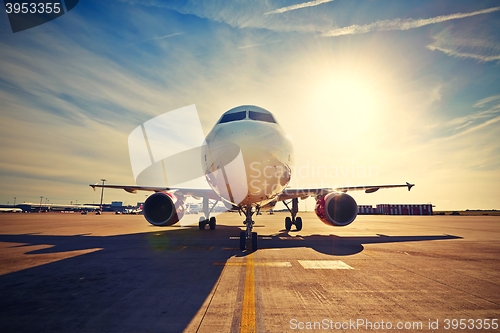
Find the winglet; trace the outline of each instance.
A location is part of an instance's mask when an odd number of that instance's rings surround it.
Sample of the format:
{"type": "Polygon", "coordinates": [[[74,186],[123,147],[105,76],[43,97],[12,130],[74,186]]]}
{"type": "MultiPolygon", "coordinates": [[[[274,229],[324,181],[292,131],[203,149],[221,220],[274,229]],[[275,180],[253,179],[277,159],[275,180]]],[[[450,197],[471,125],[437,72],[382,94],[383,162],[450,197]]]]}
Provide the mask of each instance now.
{"type": "Polygon", "coordinates": [[[411,184],[408,182],[406,182],[407,188],[408,186],[408,190],[409,192],[414,185],[415,187],[415,184],[411,184]]]}

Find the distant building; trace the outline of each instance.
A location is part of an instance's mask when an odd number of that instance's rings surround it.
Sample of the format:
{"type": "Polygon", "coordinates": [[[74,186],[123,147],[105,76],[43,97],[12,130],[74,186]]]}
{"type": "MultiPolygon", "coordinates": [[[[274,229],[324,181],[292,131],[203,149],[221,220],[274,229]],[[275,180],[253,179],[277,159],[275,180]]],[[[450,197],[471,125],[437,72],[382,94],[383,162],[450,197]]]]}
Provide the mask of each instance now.
{"type": "Polygon", "coordinates": [[[377,214],[377,209],[371,205],[359,205],[358,208],[358,214],[362,214],[360,215],[367,214],[377,214]]]}
{"type": "Polygon", "coordinates": [[[433,215],[432,204],[378,204],[376,209],[378,214],[391,215],[433,215]]]}
{"type": "Polygon", "coordinates": [[[371,205],[358,205],[358,214],[362,215],[367,214],[397,215],[433,215],[432,204],[377,204],[375,208],[371,205]]]}

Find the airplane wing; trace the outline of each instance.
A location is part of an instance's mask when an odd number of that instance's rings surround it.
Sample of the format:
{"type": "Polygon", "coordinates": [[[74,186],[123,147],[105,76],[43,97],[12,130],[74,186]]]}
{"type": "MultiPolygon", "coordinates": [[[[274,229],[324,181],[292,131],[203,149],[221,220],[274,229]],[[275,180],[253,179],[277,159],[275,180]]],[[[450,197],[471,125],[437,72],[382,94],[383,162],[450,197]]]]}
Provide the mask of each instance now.
{"type": "Polygon", "coordinates": [[[392,185],[380,185],[352,186],[332,188],[318,188],[298,189],[294,189],[286,188],[283,192],[279,197],[279,201],[287,200],[295,198],[299,198],[304,199],[310,196],[316,196],[323,195],[327,194],[331,192],[344,192],[358,190],[363,190],[367,193],[372,193],[378,191],[379,189],[392,188],[407,187],[409,192],[415,184],[411,184],[406,181],[406,184],[392,185]]]}
{"type": "Polygon", "coordinates": [[[162,192],[169,191],[178,192],[185,196],[189,196],[193,197],[197,199],[202,198],[206,198],[214,200],[220,200],[220,196],[216,192],[211,189],[195,189],[181,188],[159,187],[142,186],[130,185],[132,186],[124,185],[111,185],[93,184],[88,185],[94,189],[97,188],[105,188],[122,189],[130,193],[137,193],[137,191],[162,192]]]}

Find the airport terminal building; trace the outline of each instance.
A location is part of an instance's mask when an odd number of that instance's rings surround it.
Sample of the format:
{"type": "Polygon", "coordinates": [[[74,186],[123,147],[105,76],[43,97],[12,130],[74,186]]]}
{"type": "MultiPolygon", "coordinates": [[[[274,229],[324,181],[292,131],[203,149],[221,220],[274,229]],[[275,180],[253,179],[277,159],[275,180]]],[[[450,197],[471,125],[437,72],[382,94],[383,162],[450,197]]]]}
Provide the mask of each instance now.
{"type": "Polygon", "coordinates": [[[375,208],[371,205],[358,205],[358,214],[362,215],[367,214],[397,215],[433,215],[432,204],[377,204],[375,208]]]}

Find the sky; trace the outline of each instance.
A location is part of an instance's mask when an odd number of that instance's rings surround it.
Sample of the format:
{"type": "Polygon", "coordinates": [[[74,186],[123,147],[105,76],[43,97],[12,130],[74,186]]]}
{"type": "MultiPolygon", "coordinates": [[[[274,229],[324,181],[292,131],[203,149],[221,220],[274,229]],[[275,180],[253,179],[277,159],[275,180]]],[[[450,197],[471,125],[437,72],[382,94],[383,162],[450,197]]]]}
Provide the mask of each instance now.
{"type": "MultiPolygon", "coordinates": [[[[500,3],[496,1],[403,1],[351,0],[281,1],[275,0],[233,1],[81,0],[73,10],[55,20],[28,30],[12,33],[6,13],[0,14],[0,174],[0,204],[40,201],[40,196],[52,203],[98,203],[101,196],[87,185],[106,177],[108,184],[135,184],[127,145],[128,135],[139,125],[168,111],[195,104],[206,135],[224,111],[236,106],[247,104],[258,105],[272,112],[294,143],[295,164],[291,187],[319,187],[411,183],[417,184],[410,192],[403,189],[383,190],[370,194],[351,192],[358,204],[399,203],[433,203],[435,210],[500,209],[500,3]]],[[[145,193],[131,194],[118,190],[105,190],[104,202],[119,201],[133,205],[145,199],[145,193]]],[[[315,202],[309,199],[306,207],[311,210],[315,202]]]]}

